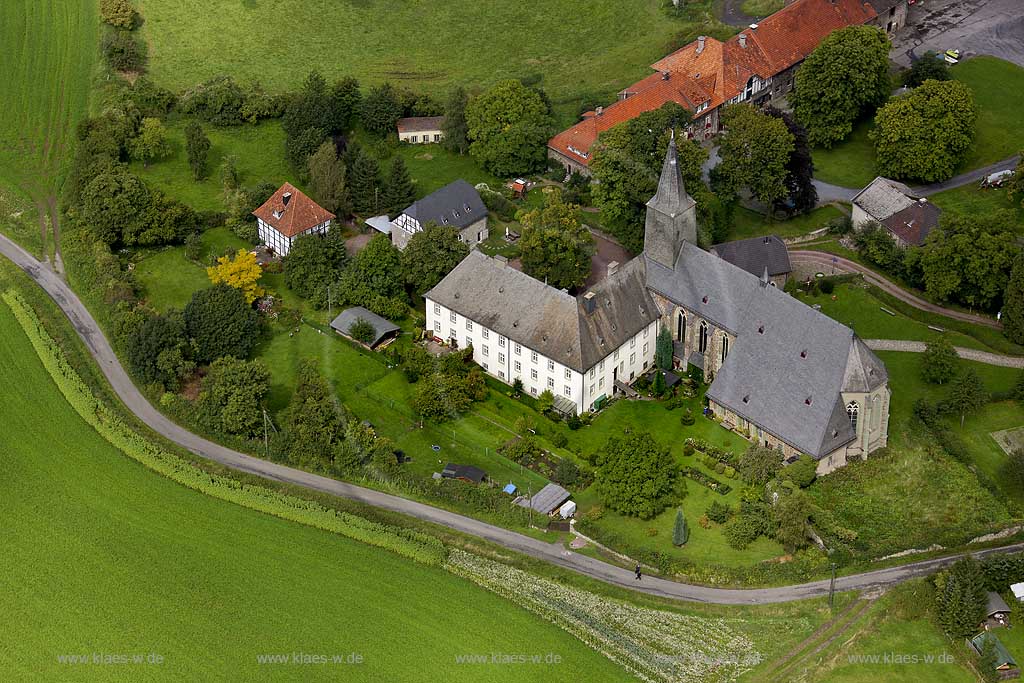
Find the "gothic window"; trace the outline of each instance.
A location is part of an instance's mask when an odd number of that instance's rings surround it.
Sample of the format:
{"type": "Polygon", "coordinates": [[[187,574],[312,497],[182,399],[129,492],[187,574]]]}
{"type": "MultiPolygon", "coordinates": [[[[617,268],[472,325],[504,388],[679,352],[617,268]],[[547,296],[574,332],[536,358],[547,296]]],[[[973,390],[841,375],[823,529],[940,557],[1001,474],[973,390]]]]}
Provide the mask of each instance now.
{"type": "Polygon", "coordinates": [[[681,344],[685,344],[686,328],[686,315],[679,311],[677,319],[677,339],[681,344]]]}
{"type": "Polygon", "coordinates": [[[708,327],[706,321],[701,321],[699,328],[698,352],[702,354],[706,352],[708,340],[708,327]]]}
{"type": "Polygon", "coordinates": [[[721,362],[724,363],[728,354],[729,348],[729,339],[727,335],[723,333],[722,337],[721,352],[721,362]]]}
{"type": "Polygon", "coordinates": [[[850,420],[852,427],[856,434],[858,423],[859,405],[855,402],[850,402],[846,407],[847,414],[850,420]]]}

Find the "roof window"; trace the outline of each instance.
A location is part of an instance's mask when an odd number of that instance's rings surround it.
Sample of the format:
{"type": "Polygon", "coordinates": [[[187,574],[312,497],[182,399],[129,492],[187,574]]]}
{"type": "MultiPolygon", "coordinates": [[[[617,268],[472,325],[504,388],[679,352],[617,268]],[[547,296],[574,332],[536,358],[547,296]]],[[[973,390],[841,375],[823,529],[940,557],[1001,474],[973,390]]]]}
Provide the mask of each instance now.
{"type": "Polygon", "coordinates": [[[808,353],[806,349],[805,349],[801,351],[800,356],[800,357],[804,359],[807,358],[808,353]]]}
{"type": "Polygon", "coordinates": [[[743,403],[747,404],[750,400],[750,394],[746,394],[742,399],[743,403]]]}
{"type": "Polygon", "coordinates": [[[705,304],[707,304],[709,300],[709,298],[706,294],[704,297],[703,295],[702,302],[705,304]]]}
{"type": "Polygon", "coordinates": [[[758,327],[758,333],[760,334],[764,334],[765,328],[765,327],[763,324],[758,327]]]}
{"type": "Polygon", "coordinates": [[[813,397],[809,396],[807,398],[806,396],[804,403],[809,406],[812,404],[812,398],[813,397]]]}

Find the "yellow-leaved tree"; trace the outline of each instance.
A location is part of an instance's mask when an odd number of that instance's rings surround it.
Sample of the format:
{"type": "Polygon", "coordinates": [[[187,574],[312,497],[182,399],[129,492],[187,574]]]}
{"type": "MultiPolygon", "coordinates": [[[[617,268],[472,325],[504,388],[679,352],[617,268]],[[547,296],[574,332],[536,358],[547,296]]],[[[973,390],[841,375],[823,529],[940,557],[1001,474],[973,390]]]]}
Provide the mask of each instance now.
{"type": "Polygon", "coordinates": [[[242,291],[247,302],[251,303],[265,294],[265,290],[257,284],[262,274],[262,270],[256,259],[256,255],[243,249],[239,249],[233,260],[230,256],[220,257],[217,261],[217,265],[207,268],[208,277],[213,284],[223,283],[242,291]]]}

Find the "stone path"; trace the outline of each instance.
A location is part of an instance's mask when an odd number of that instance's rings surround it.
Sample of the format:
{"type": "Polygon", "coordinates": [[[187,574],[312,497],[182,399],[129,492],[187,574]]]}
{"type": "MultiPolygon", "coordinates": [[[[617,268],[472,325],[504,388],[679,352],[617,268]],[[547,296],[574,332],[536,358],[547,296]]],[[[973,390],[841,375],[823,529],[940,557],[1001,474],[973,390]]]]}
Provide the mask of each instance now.
{"type": "MultiPolygon", "coordinates": [[[[1013,368],[1024,368],[1024,357],[1002,355],[963,347],[953,347],[961,358],[991,365],[1013,368]]],[[[875,339],[866,339],[865,342],[870,349],[877,351],[895,351],[917,353],[923,353],[926,349],[926,343],[918,341],[875,339]]]]}

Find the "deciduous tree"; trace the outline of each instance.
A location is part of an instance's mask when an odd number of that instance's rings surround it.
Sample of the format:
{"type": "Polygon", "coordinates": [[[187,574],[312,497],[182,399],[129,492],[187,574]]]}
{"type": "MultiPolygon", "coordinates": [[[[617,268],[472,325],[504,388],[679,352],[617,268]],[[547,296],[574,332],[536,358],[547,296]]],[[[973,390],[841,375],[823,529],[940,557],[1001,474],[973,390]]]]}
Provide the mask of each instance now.
{"type": "Polygon", "coordinates": [[[197,403],[198,415],[210,428],[223,433],[247,436],[255,436],[263,433],[264,425],[262,402],[270,387],[270,370],[259,360],[247,361],[228,356],[214,360],[203,380],[197,403]]]}
{"type": "Polygon", "coordinates": [[[925,351],[921,357],[921,373],[924,381],[934,384],[944,384],[953,378],[957,373],[959,364],[959,357],[951,342],[942,336],[927,343],[925,351]]]}
{"type": "Polygon", "coordinates": [[[374,339],[376,335],[376,331],[373,325],[368,321],[360,317],[355,319],[348,328],[348,335],[357,341],[367,344],[371,343],[374,339]]]}
{"type": "Polygon", "coordinates": [[[786,495],[781,495],[774,508],[775,525],[775,538],[789,552],[794,552],[798,549],[808,545],[811,527],[809,518],[812,512],[812,508],[809,498],[804,492],[798,490],[786,495]]]}
{"type": "Polygon", "coordinates": [[[328,302],[327,287],[337,282],[342,275],[349,260],[341,230],[336,228],[323,235],[314,234],[301,236],[294,241],[288,253],[283,259],[285,285],[301,297],[309,299],[315,308],[323,308],[328,302]]]}
{"type": "Polygon", "coordinates": [[[548,193],[544,206],[519,216],[519,220],[523,227],[523,232],[520,242],[522,267],[524,272],[557,288],[574,288],[582,285],[591,273],[591,258],[595,249],[593,238],[578,218],[578,206],[564,203],[558,190],[548,193]]]}
{"type": "Polygon", "coordinates": [[[137,134],[129,143],[129,150],[132,158],[143,162],[144,167],[148,165],[149,161],[164,158],[170,155],[171,149],[166,130],[159,118],[144,118],[137,134]]]}
{"type": "Polygon", "coordinates": [[[1014,172],[1007,184],[1007,197],[1012,203],[1018,199],[1022,200],[1020,205],[1024,206],[1024,151],[1020,152],[1021,159],[1018,163],[1014,172]]]}
{"type": "Polygon", "coordinates": [[[904,74],[904,85],[913,89],[928,80],[945,81],[951,78],[947,64],[944,58],[933,51],[926,51],[924,55],[913,62],[910,69],[904,74]]]}
{"type": "Polygon", "coordinates": [[[80,206],[82,222],[100,239],[109,245],[120,242],[125,229],[134,230],[134,226],[140,224],[150,205],[152,198],[149,190],[139,178],[129,172],[123,166],[118,165],[106,168],[87,183],[82,192],[80,206]]]}
{"type": "Polygon", "coordinates": [[[679,467],[667,449],[656,442],[649,433],[627,433],[622,436],[612,437],[596,455],[597,469],[595,484],[599,495],[606,506],[625,515],[648,519],[655,517],[678,499],[679,467]]]}
{"type": "Polygon", "coordinates": [[[548,108],[540,95],[517,80],[504,80],[468,103],[465,109],[471,155],[488,171],[502,178],[524,174],[543,168],[546,158],[546,144],[551,131],[552,121],[548,108]]]}
{"type": "Polygon", "coordinates": [[[217,266],[207,267],[207,274],[213,284],[223,283],[240,290],[244,296],[247,305],[264,295],[265,291],[258,283],[263,271],[256,260],[255,254],[243,249],[239,249],[234,259],[229,256],[224,256],[217,259],[217,266]]]}
{"type": "Polygon", "coordinates": [[[137,14],[135,8],[129,0],[101,0],[100,5],[100,15],[103,21],[115,27],[128,30],[131,30],[134,26],[137,14]]]}
{"type": "Polygon", "coordinates": [[[1003,331],[1007,338],[1018,344],[1024,344],[1024,254],[1019,254],[1015,259],[1012,267],[1009,280],[1004,294],[1001,320],[1003,324],[1003,331]]]}
{"type": "Polygon", "coordinates": [[[772,448],[755,444],[750,446],[741,458],[738,469],[744,481],[755,487],[763,486],[777,475],[783,466],[781,452],[772,448]]]}
{"type": "MultiPolygon", "coordinates": [[[[769,106],[763,111],[768,115],[781,119],[794,140],[794,148],[786,165],[787,174],[785,182],[788,193],[787,199],[795,213],[808,213],[816,207],[818,198],[817,191],[814,185],[814,164],[805,127],[797,121],[791,113],[769,106]]],[[[777,202],[776,207],[782,203],[777,202]]]]}
{"type": "Polygon", "coordinates": [[[188,335],[194,342],[194,356],[196,361],[208,363],[223,356],[248,357],[258,338],[259,328],[258,315],[240,289],[221,283],[194,293],[182,313],[188,335]]]}
{"type": "Polygon", "coordinates": [[[421,295],[431,289],[469,254],[469,246],[459,240],[458,231],[451,225],[439,226],[433,223],[427,223],[422,230],[411,237],[402,254],[402,267],[407,285],[417,294],[421,295]]]}
{"type": "Polygon", "coordinates": [[[965,83],[952,81],[927,81],[909,93],[893,98],[877,112],[874,129],[868,134],[875,144],[876,164],[880,172],[889,177],[935,182],[952,177],[970,149],[974,138],[977,115],[973,93],[965,83]]]}
{"type": "Polygon", "coordinates": [[[296,387],[291,400],[281,417],[286,439],[288,457],[292,462],[304,467],[326,469],[332,465],[336,449],[341,445],[347,421],[344,411],[332,393],[328,384],[320,372],[318,363],[312,359],[303,359],[298,365],[296,387]]]}
{"type": "Polygon", "coordinates": [[[884,32],[875,26],[848,26],[834,31],[821,42],[798,69],[795,80],[795,90],[788,96],[796,117],[807,128],[809,142],[816,146],[830,147],[851,133],[854,121],[866,110],[881,105],[887,98],[891,88],[888,56],[891,45],[884,32]]]}
{"type": "Polygon", "coordinates": [[[158,382],[171,389],[176,388],[180,378],[195,368],[190,358],[191,350],[186,336],[184,323],[180,312],[172,310],[165,315],[154,315],[142,322],[127,339],[126,355],[135,374],[146,384],[158,382]]]}
{"type": "Polygon", "coordinates": [[[343,274],[339,288],[339,296],[344,297],[351,303],[364,305],[375,295],[405,299],[405,294],[401,252],[394,247],[386,235],[376,234],[354,258],[343,274]]]}
{"type": "Polygon", "coordinates": [[[795,148],[794,139],[782,120],[763,113],[748,103],[726,106],[720,117],[726,131],[720,136],[719,154],[722,162],[715,168],[716,190],[720,196],[727,199],[734,198],[741,188],[747,187],[757,200],[763,204],[770,206],[786,197],[788,193],[786,182],[789,159],[795,148]]]}
{"type": "Polygon", "coordinates": [[[198,181],[205,177],[207,160],[211,144],[201,125],[195,121],[190,121],[185,127],[186,149],[189,165],[192,171],[194,179],[198,181]]]}

